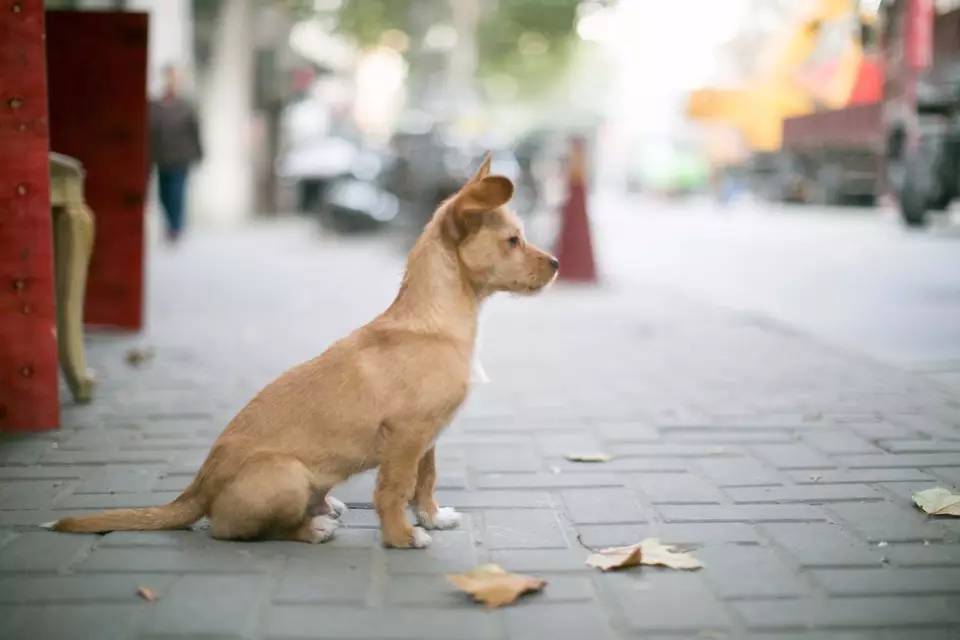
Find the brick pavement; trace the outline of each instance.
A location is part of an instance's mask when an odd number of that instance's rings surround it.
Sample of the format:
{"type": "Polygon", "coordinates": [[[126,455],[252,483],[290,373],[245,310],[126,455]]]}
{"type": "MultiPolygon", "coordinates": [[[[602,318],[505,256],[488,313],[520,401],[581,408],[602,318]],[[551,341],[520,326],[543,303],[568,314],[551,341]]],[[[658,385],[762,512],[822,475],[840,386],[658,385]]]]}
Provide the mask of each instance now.
{"type": "Polygon", "coordinates": [[[162,503],[185,487],[213,439],[249,395],[288,365],[307,358],[387,305],[398,282],[401,256],[375,239],[327,240],[297,222],[252,230],[194,237],[177,252],[156,251],[151,265],[149,327],[143,336],[91,335],[90,358],[100,377],[96,401],[88,407],[65,406],[62,431],[0,440],[0,638],[153,638],[157,637],[330,638],[632,638],[943,639],[960,637],[960,521],[926,518],[910,506],[909,494],[926,486],[960,484],[960,398],[926,378],[829,347],[774,322],[701,304],[664,289],[613,281],[598,289],[559,287],[537,299],[494,299],[484,313],[482,356],[493,383],[475,388],[470,402],[439,443],[440,501],[466,512],[462,529],[436,533],[428,551],[383,550],[370,506],[372,476],[359,476],[335,493],[353,506],[333,543],[321,545],[215,542],[203,530],[92,536],[47,533],[35,524],[88,509],[162,503]],[[547,578],[547,590],[510,609],[486,612],[447,586],[441,575],[487,561],[547,578]],[[653,535],[691,548],[707,567],[693,574],[647,568],[602,575],[582,565],[589,546],[630,543],[653,535]],[[124,354],[133,345],[151,345],[157,355],[141,369],[126,365],[124,354]],[[607,464],[568,463],[562,454],[600,450],[616,456],[607,464]],[[135,597],[137,586],[149,586],[159,597],[152,604],[135,597]]]}

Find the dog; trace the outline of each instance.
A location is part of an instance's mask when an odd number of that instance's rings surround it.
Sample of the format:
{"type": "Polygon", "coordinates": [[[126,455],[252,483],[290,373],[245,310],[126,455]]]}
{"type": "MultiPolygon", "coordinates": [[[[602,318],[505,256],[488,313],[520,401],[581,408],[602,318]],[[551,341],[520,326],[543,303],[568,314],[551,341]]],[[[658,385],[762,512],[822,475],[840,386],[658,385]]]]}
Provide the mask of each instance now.
{"type": "Polygon", "coordinates": [[[164,506],[110,510],[78,517],[67,517],[43,526],[56,531],[98,533],[120,530],[184,529],[206,515],[213,538],[234,540],[275,539],[320,543],[332,538],[345,505],[327,494],[332,488],[358,472],[379,467],[373,499],[385,547],[424,548],[432,541],[426,530],[455,528],[461,515],[452,508],[439,507],[435,498],[435,441],[467,397],[480,306],[484,299],[498,291],[528,294],[540,291],[554,280],[560,266],[557,258],[526,242],[519,219],[506,206],[515,189],[507,176],[491,175],[489,153],[473,177],[454,195],[439,206],[409,254],[399,293],[386,311],[315,358],[290,369],[259,392],[220,434],[192,483],[172,502],[164,506]],[[412,526],[404,512],[411,505],[419,526],[412,526]]]}

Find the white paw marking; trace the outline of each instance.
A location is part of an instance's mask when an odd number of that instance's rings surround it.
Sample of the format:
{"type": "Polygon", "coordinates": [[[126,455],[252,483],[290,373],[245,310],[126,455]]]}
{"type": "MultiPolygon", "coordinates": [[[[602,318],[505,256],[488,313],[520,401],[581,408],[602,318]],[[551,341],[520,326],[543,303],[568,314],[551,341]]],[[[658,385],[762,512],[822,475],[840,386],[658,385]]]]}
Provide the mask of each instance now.
{"type": "Polygon", "coordinates": [[[329,515],[315,516],[311,521],[311,526],[314,532],[314,543],[324,543],[332,538],[336,529],[340,526],[340,522],[335,518],[329,515]]]}
{"type": "Polygon", "coordinates": [[[423,528],[417,527],[413,527],[413,535],[412,546],[415,548],[425,548],[429,546],[432,541],[431,537],[423,528]]]}
{"type": "Polygon", "coordinates": [[[453,507],[439,507],[435,516],[431,518],[426,512],[418,511],[417,516],[418,521],[425,529],[436,529],[440,530],[456,528],[460,525],[462,516],[453,507]]]}
{"type": "Polygon", "coordinates": [[[49,530],[53,530],[54,527],[58,521],[51,521],[49,522],[43,523],[39,525],[37,525],[41,528],[49,530]]]}
{"type": "Polygon", "coordinates": [[[338,519],[349,509],[346,504],[340,500],[332,496],[327,496],[326,499],[327,503],[331,510],[331,515],[338,519]]]}

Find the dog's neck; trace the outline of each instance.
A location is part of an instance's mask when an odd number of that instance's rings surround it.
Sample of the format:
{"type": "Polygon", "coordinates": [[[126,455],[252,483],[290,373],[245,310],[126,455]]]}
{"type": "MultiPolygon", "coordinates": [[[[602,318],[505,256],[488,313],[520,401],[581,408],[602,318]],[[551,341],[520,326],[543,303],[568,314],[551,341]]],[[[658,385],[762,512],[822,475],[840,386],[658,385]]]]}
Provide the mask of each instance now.
{"type": "Polygon", "coordinates": [[[474,288],[467,278],[454,246],[444,241],[439,224],[430,223],[411,251],[407,261],[406,271],[397,297],[385,314],[393,321],[418,332],[441,334],[462,342],[472,350],[475,341],[479,308],[484,294],[474,288]]]}

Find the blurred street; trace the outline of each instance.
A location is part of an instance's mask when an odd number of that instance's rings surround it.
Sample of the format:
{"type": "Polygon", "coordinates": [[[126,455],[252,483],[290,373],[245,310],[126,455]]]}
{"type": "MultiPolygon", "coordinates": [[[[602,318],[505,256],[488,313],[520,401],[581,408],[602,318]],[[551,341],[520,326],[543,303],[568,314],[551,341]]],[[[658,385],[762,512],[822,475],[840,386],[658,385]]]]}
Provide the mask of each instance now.
{"type": "MultiPolygon", "coordinates": [[[[904,252],[953,247],[949,234],[921,240],[884,221],[847,217],[822,228],[823,213],[710,212],[701,207],[636,202],[637,209],[599,212],[595,223],[606,280],[597,288],[561,285],[536,298],[497,297],[484,309],[481,356],[492,383],[475,387],[470,402],[439,442],[440,501],[467,512],[462,529],[438,533],[425,551],[383,550],[370,504],[373,475],[363,474],[334,492],[352,507],[334,541],[322,546],[275,542],[216,542],[204,531],[71,535],[37,531],[36,523],[90,509],[166,502],[188,483],[214,437],[251,394],[286,367],[313,355],[384,308],[392,298],[402,269],[402,253],[389,236],[335,237],[302,220],[280,220],[228,231],[198,232],[174,248],[154,247],[150,266],[148,327],[142,336],[92,335],[89,354],[100,381],[92,406],[65,405],[62,430],[3,443],[0,463],[0,636],[36,638],[198,636],[270,638],[614,638],[618,637],[817,638],[841,629],[843,638],[902,638],[906,628],[923,639],[955,638],[960,622],[960,521],[925,518],[909,502],[917,489],[960,484],[960,395],[925,376],[830,343],[889,326],[836,302],[793,316],[768,283],[788,275],[807,248],[820,266],[837,263],[827,232],[860,237],[878,266],[904,252]],[[489,561],[548,579],[546,590],[502,611],[486,612],[449,587],[442,575],[489,561]],[[646,568],[605,575],[582,564],[591,547],[633,543],[649,535],[690,548],[706,567],[695,573],[646,568]],[[754,239],[757,273],[737,274],[729,262],[745,241],[744,219],[761,235],[769,217],[795,231],[769,247],[754,239]],[[615,456],[609,463],[585,465],[564,460],[565,454],[597,451],[615,456]],[[158,600],[149,604],[134,595],[138,587],[151,588],[158,600]],[[632,214],[636,231],[613,239],[632,214]],[[149,348],[130,361],[129,348],[149,348]]],[[[853,272],[797,284],[796,297],[842,301],[853,272]]]]}
{"type": "Polygon", "coordinates": [[[617,276],[676,289],[729,308],[762,314],[835,344],[920,371],[945,373],[940,380],[957,388],[960,365],[960,226],[946,222],[927,233],[911,233],[898,226],[893,210],[880,215],[871,209],[779,205],[764,202],[726,208],[706,199],[692,199],[684,203],[613,195],[597,199],[597,209],[610,233],[604,234],[603,261],[617,276]]]}

